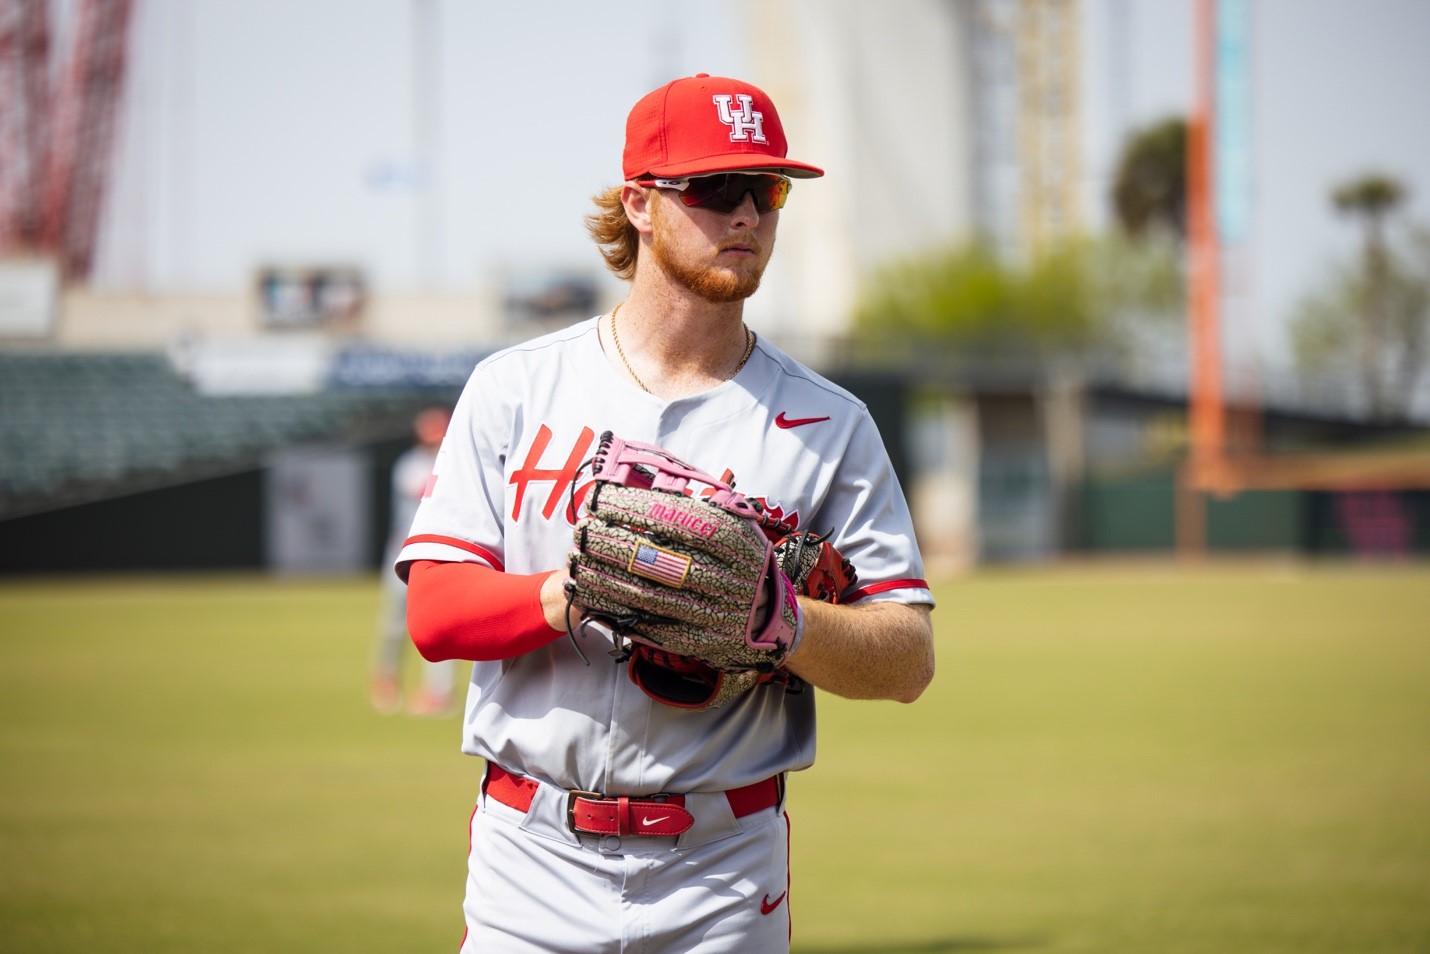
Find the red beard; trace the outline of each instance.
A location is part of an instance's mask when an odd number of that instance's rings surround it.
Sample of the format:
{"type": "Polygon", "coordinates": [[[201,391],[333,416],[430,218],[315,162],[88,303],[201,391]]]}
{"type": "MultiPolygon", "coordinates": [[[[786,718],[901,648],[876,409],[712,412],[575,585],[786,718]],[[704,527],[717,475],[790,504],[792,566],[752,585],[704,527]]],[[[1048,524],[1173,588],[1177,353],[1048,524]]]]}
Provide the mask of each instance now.
{"type": "Polygon", "coordinates": [[[651,250],[655,262],[678,284],[705,300],[714,303],[727,303],[744,300],[754,294],[760,284],[768,256],[762,255],[759,240],[751,234],[725,240],[717,248],[717,253],[737,244],[748,248],[755,253],[751,258],[729,266],[692,261],[689,256],[682,257],[678,249],[668,239],[668,230],[664,223],[661,203],[656,203],[651,210],[653,228],[651,250]]]}

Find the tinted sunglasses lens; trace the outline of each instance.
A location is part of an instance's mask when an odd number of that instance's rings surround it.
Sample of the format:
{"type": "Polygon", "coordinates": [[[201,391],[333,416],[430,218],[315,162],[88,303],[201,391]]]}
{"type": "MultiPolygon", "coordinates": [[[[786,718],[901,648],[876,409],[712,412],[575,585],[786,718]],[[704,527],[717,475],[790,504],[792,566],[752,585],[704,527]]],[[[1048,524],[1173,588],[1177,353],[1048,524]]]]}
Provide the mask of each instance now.
{"type": "Polygon", "coordinates": [[[789,180],[781,176],[770,174],[725,174],[691,179],[687,188],[680,193],[681,201],[688,206],[705,208],[724,213],[731,212],[741,204],[746,193],[752,193],[757,212],[763,215],[783,207],[790,188],[789,180]]]}

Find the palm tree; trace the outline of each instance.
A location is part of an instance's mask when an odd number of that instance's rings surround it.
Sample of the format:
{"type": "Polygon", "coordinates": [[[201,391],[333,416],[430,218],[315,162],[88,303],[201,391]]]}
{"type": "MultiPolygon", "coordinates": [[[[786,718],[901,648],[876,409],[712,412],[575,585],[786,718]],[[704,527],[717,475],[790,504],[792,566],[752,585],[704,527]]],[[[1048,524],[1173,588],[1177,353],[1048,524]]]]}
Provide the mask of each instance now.
{"type": "MultiPolygon", "coordinates": [[[[1332,201],[1337,210],[1360,220],[1364,228],[1362,253],[1364,290],[1359,317],[1362,329],[1361,356],[1361,372],[1372,412],[1378,419],[1393,415],[1390,383],[1382,365],[1390,343],[1392,269],[1386,238],[1386,221],[1405,199],[1407,190],[1397,179],[1374,172],[1343,183],[1332,191],[1332,201]]],[[[1418,368],[1419,356],[1417,348],[1401,350],[1398,363],[1403,371],[1397,377],[1404,377],[1404,368],[1418,368]]]]}

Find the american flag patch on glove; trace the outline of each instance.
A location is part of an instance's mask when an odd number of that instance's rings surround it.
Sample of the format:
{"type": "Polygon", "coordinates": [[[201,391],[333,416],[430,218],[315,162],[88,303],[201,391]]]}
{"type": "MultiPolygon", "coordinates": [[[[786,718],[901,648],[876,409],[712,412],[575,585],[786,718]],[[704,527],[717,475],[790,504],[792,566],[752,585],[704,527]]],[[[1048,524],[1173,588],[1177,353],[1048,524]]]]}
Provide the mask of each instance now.
{"type": "Polygon", "coordinates": [[[683,587],[692,562],[687,556],[647,544],[641,543],[634,546],[632,556],[627,568],[632,573],[675,588],[683,587]]]}

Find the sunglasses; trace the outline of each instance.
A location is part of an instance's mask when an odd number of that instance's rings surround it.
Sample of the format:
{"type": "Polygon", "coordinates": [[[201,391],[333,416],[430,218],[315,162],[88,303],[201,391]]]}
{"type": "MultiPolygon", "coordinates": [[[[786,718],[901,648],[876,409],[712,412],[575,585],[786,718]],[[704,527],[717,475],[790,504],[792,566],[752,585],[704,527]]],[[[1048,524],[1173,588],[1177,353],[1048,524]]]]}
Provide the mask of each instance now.
{"type": "Polygon", "coordinates": [[[681,202],[689,207],[707,209],[721,213],[732,213],[743,201],[746,194],[752,194],[757,213],[767,214],[783,207],[791,187],[790,179],[780,175],[769,173],[728,173],[682,179],[641,179],[636,182],[642,186],[674,190],[679,193],[681,202]]]}

